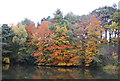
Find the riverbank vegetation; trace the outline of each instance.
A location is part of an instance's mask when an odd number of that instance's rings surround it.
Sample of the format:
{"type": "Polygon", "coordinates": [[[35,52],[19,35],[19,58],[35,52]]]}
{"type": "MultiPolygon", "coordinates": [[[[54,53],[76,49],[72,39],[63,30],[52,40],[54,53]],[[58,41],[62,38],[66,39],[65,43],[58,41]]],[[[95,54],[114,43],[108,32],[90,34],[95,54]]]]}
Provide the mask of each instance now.
{"type": "Polygon", "coordinates": [[[102,67],[105,66],[104,69],[108,68],[107,65],[111,67],[111,66],[115,66],[118,68],[117,64],[118,66],[119,60],[118,62],[120,51],[120,21],[120,10],[119,10],[114,6],[106,6],[94,10],[90,13],[87,15],[83,15],[81,16],[73,14],[72,12],[65,15],[64,16],[60,9],[59,9],[54,13],[54,17],[52,19],[49,15],[47,18],[42,18],[41,23],[37,22],[37,27],[34,22],[28,19],[26,19],[20,22],[16,25],[12,25],[10,26],[6,24],[3,24],[0,28],[2,31],[0,35],[1,35],[2,43],[2,58],[4,63],[14,63],[31,64],[42,65],[63,66],[87,66],[85,67],[94,66],[98,66],[102,67]]]}

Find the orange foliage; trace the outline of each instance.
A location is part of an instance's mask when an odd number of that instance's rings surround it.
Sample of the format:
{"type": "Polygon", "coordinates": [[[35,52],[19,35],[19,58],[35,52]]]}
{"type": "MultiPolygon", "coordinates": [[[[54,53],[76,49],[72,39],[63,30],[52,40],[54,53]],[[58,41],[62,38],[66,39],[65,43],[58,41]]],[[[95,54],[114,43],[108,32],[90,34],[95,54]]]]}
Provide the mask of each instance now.
{"type": "Polygon", "coordinates": [[[34,54],[33,56],[36,57],[36,62],[38,62],[38,65],[52,65],[63,66],[63,65],[67,66],[76,65],[81,65],[84,61],[85,66],[89,66],[89,62],[90,63],[94,60],[93,56],[98,54],[99,49],[98,51],[99,41],[103,40],[100,37],[101,33],[98,32],[103,31],[103,30],[100,26],[101,22],[96,19],[96,16],[90,14],[89,19],[83,19],[83,21],[79,23],[75,23],[78,25],[72,26],[76,29],[75,30],[74,32],[67,28],[67,26],[65,25],[62,27],[53,22],[45,21],[39,26],[37,28],[32,22],[26,29],[28,33],[30,39],[28,44],[36,47],[37,49],[34,54]],[[49,28],[50,24],[56,25],[54,30],[50,30],[49,28]],[[74,34],[74,36],[72,35],[70,35],[70,33],[74,34]]]}

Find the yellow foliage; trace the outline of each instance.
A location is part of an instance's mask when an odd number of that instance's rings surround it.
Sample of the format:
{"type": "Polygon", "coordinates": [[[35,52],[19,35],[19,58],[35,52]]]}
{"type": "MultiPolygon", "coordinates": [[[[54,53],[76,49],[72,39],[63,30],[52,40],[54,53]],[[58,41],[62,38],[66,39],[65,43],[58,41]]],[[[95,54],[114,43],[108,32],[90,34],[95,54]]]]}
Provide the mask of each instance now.
{"type": "Polygon", "coordinates": [[[65,37],[69,37],[71,36],[67,36],[65,37]]]}
{"type": "Polygon", "coordinates": [[[115,53],[113,53],[112,56],[114,59],[118,59],[118,55],[115,53]]]}
{"type": "Polygon", "coordinates": [[[36,65],[43,65],[43,63],[39,63],[36,65]]]}
{"type": "Polygon", "coordinates": [[[8,63],[10,63],[10,58],[9,57],[5,57],[3,60],[3,62],[8,63]]]}
{"type": "Polygon", "coordinates": [[[101,34],[97,32],[95,33],[97,36],[101,36],[101,34]]]}
{"type": "Polygon", "coordinates": [[[92,60],[87,60],[86,63],[88,63],[92,62],[92,60]]]}
{"type": "Polygon", "coordinates": [[[94,52],[88,52],[90,54],[94,52]]]}
{"type": "Polygon", "coordinates": [[[90,66],[90,64],[85,64],[85,66],[90,66]]]}
{"type": "Polygon", "coordinates": [[[52,65],[50,64],[45,64],[48,65],[52,65]]]}
{"type": "Polygon", "coordinates": [[[85,72],[90,72],[90,70],[85,70],[85,72]]]}
{"type": "Polygon", "coordinates": [[[65,72],[67,70],[65,69],[59,69],[57,70],[65,72]]]}
{"type": "Polygon", "coordinates": [[[50,44],[47,44],[43,46],[48,46],[50,44]]]}
{"type": "Polygon", "coordinates": [[[13,31],[15,35],[13,38],[13,42],[18,42],[16,43],[21,44],[25,42],[28,35],[26,29],[25,30],[25,25],[19,24],[15,26],[12,26],[11,28],[13,31]]]}
{"type": "Polygon", "coordinates": [[[65,61],[64,63],[58,63],[58,65],[66,65],[65,61]]]}
{"type": "Polygon", "coordinates": [[[67,66],[74,65],[71,63],[67,63],[67,66]]]}

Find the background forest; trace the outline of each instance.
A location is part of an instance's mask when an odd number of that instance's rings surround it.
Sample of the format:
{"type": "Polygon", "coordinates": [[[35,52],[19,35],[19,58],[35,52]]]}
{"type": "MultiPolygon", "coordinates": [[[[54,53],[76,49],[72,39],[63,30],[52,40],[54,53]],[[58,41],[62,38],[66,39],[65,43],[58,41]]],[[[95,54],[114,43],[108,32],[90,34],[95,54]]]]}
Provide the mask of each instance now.
{"type": "Polygon", "coordinates": [[[53,15],[55,16],[52,19],[49,15],[47,18],[43,18],[41,21],[37,23],[37,25],[31,20],[27,19],[27,18],[20,22],[16,25],[12,25],[10,26],[7,24],[3,24],[0,28],[0,32],[2,43],[1,41],[2,47],[2,61],[5,63],[11,63],[16,64],[14,63],[25,64],[45,65],[62,66],[94,66],[92,67],[99,66],[109,66],[110,68],[118,65],[120,58],[119,56],[120,52],[120,10],[117,9],[115,5],[111,6],[107,6],[101,7],[92,11],[92,12],[87,15],[81,15],[83,16],[76,15],[71,12],[63,16],[62,10],[58,9],[57,10],[53,15]]]}

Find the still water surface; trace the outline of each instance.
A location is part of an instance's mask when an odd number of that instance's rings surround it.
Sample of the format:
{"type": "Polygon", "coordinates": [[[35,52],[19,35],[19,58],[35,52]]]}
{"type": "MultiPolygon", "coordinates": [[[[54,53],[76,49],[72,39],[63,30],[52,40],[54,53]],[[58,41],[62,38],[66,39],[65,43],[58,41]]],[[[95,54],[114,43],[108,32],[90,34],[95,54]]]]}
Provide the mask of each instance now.
{"type": "Polygon", "coordinates": [[[114,71],[104,71],[100,69],[84,69],[72,67],[71,68],[69,67],[70,68],[56,67],[52,67],[38,66],[40,67],[34,66],[29,66],[13,65],[15,66],[11,65],[13,66],[7,65],[3,65],[2,74],[2,78],[5,79],[118,79],[118,72],[114,71]]]}

